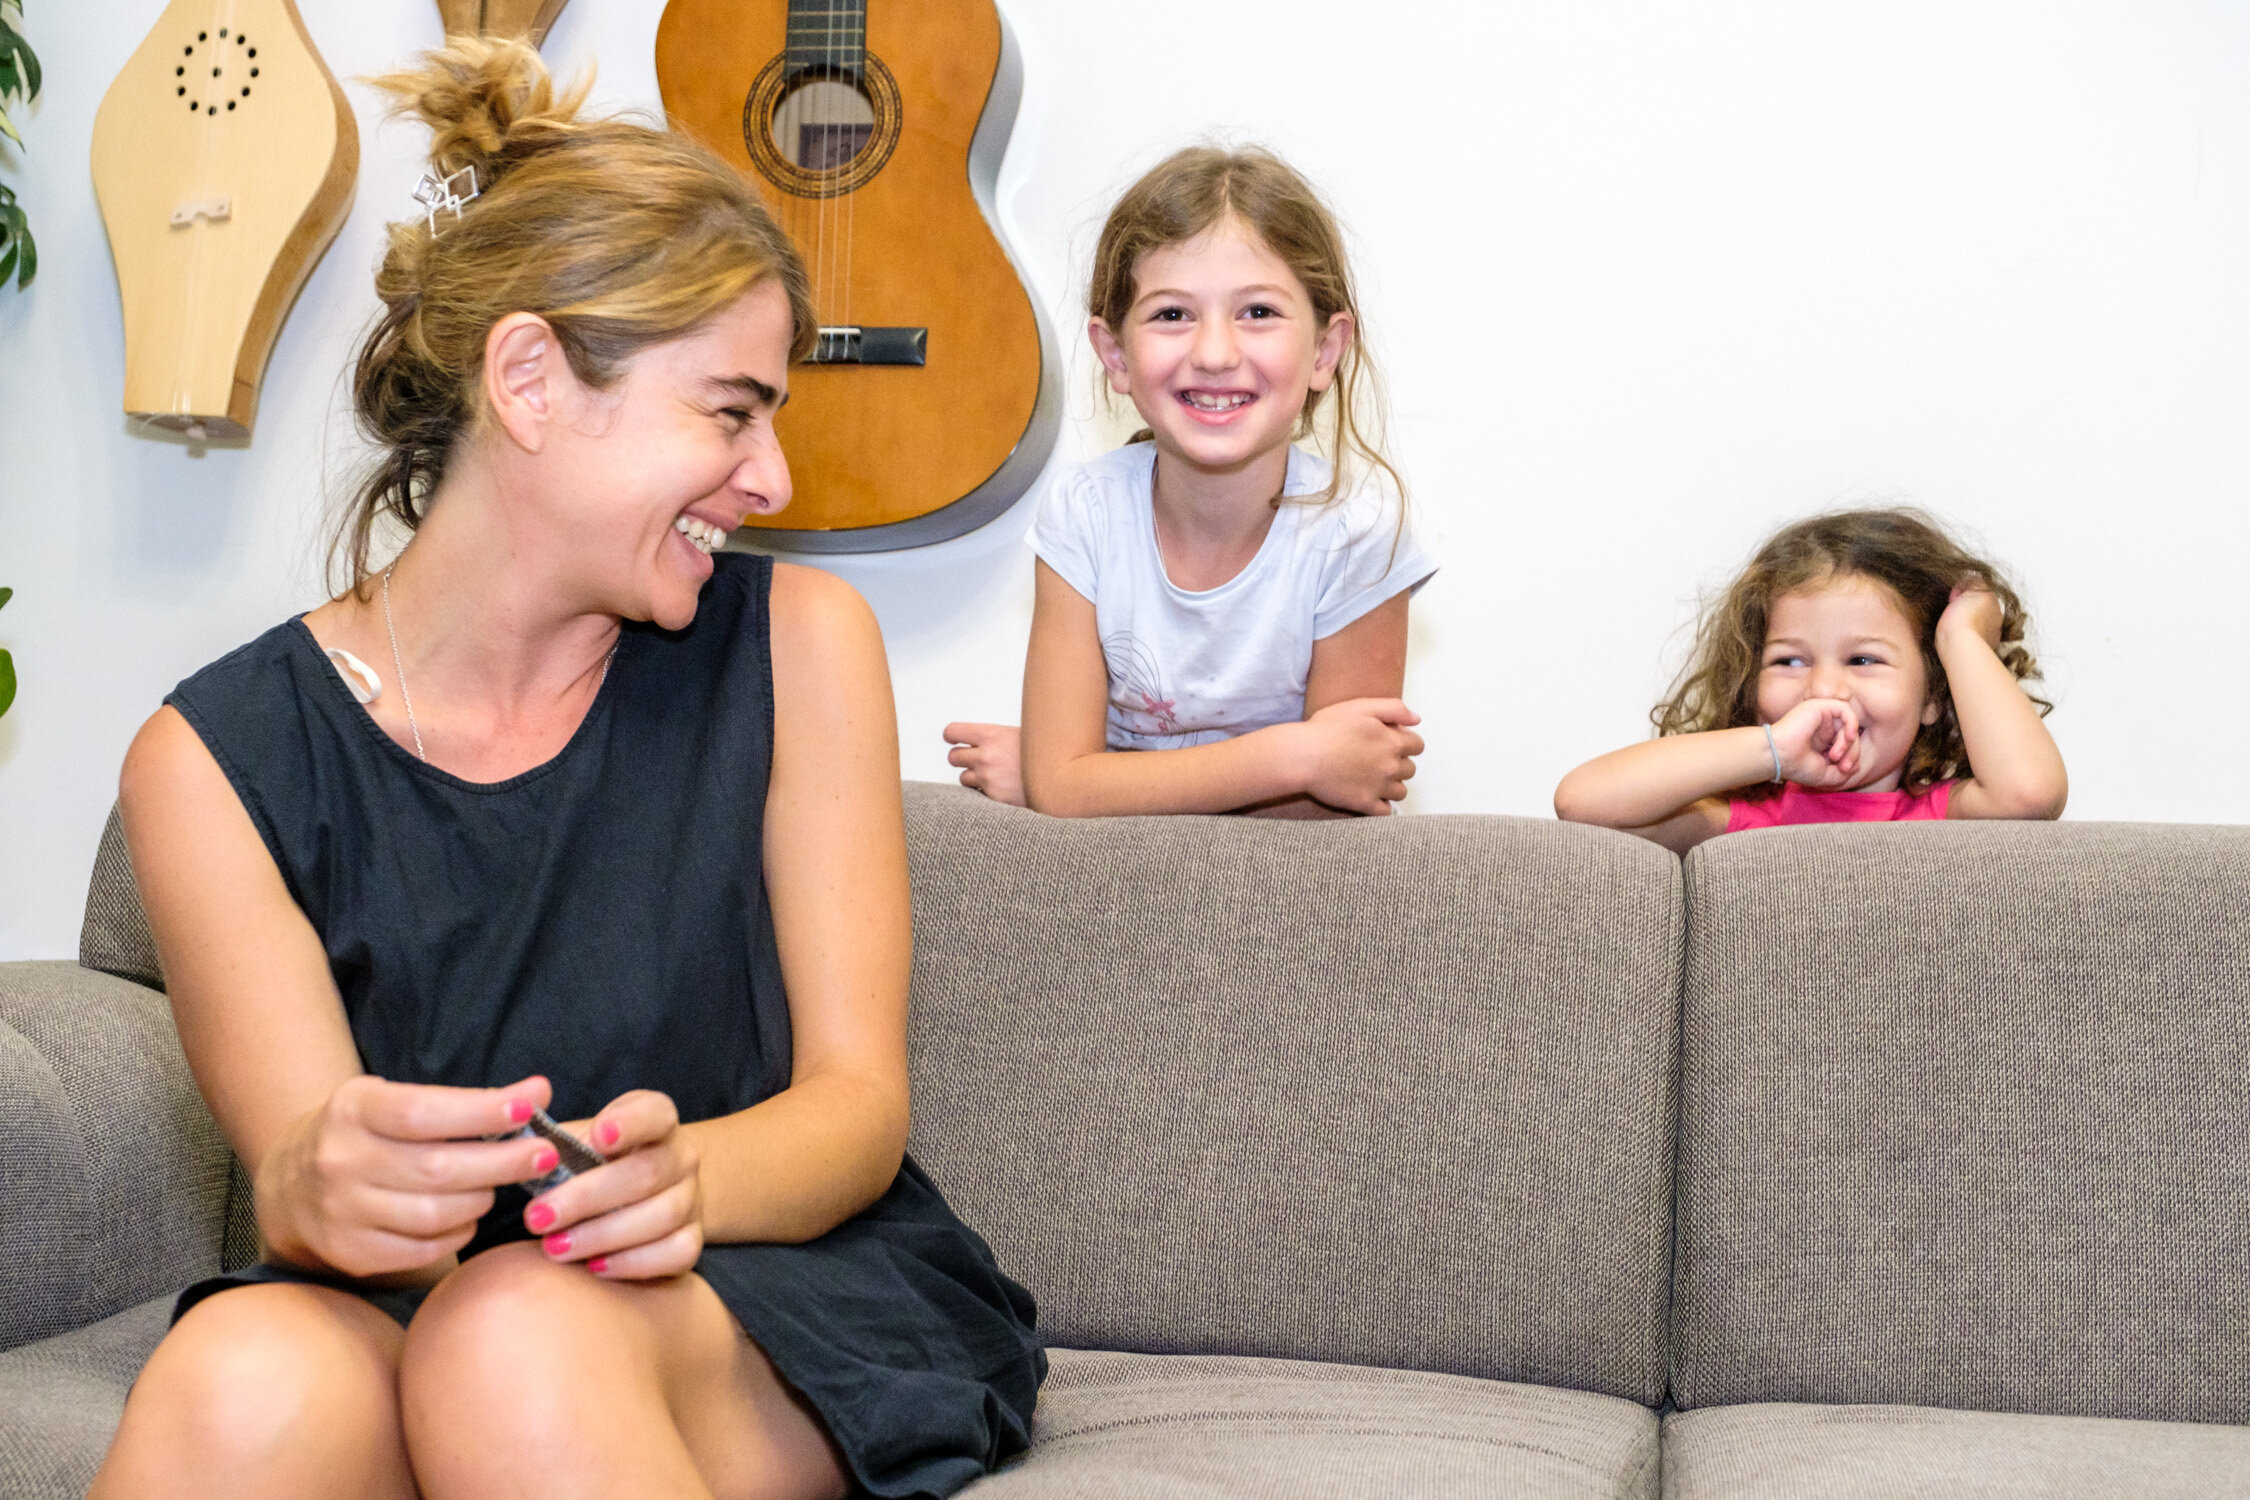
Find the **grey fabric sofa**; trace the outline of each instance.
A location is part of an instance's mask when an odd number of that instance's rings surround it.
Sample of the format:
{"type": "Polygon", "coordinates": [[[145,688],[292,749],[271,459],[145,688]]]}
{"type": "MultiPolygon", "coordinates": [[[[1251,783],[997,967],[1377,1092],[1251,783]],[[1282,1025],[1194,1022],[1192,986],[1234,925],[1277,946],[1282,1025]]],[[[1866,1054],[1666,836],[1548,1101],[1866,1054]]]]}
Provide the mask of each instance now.
{"type": "MultiPolygon", "coordinates": [[[[1629,837],[1535,820],[1433,816],[1318,826],[1219,819],[1045,820],[949,787],[908,787],[917,935],[913,1030],[917,1158],[1038,1299],[1055,1360],[1029,1455],[971,1491],[979,1500],[1206,1497],[2250,1496],[2250,829],[2121,825],[1935,825],[1787,830],[1715,840],[1683,862],[1629,837]]],[[[179,1285],[255,1253],[245,1192],[181,1062],[115,830],[90,894],[83,963],[0,965],[0,1495],[79,1494],[179,1285]]]]}

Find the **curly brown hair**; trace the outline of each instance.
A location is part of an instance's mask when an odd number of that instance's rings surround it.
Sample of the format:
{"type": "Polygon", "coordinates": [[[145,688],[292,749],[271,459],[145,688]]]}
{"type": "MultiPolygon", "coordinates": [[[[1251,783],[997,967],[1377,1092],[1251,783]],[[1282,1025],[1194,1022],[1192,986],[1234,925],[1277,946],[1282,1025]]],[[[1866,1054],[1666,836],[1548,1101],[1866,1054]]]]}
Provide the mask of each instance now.
{"type": "MultiPolygon", "coordinates": [[[[2019,681],[2040,677],[2039,667],[2025,644],[2028,616],[2016,592],[1995,565],[1965,552],[1929,516],[1910,508],[1844,510],[1799,521],[1778,531],[1762,545],[1743,572],[1704,611],[1691,657],[1666,698],[1651,709],[1651,721],[1660,736],[1757,725],[1758,685],[1771,605],[1784,595],[1840,578],[1870,578],[1888,590],[1917,634],[1932,698],[1940,705],[1937,720],[1921,729],[1909,752],[1902,785],[1919,790],[1968,770],[1965,748],[1942,662],[1935,648],[1935,629],[1955,587],[1970,581],[1993,592],[2003,609],[1999,657],[2019,681]]],[[[2050,701],[2030,693],[2042,716],[2052,709],[2050,701]]],[[[1775,789],[1761,786],[1745,795],[1770,795],[1775,789]]]]}

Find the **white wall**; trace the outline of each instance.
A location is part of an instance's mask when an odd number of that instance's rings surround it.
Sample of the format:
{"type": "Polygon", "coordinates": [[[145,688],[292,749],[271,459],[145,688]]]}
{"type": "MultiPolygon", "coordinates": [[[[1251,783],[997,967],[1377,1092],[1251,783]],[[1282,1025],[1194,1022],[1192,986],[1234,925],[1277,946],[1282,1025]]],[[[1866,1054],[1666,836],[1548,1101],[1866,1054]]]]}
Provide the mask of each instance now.
{"type": "MultiPolygon", "coordinates": [[[[2026,584],[2080,818],[2250,820],[2244,668],[2233,646],[2250,492],[2250,11],[2223,3],[1937,0],[1543,3],[1002,0],[1026,51],[1027,96],[1001,186],[1014,241],[1063,327],[1107,197],[1164,149],[1208,130],[1272,142],[1329,191],[1356,231],[1374,335],[1398,408],[1397,449],[1447,566],[1417,604],[1409,689],[1432,743],[1410,809],[1545,814],[1554,780],[1578,759],[1635,737],[1694,600],[1781,519],[1847,499],[1908,497],[1979,536],[2026,584]]],[[[126,430],[118,297],[85,163],[98,98],[162,8],[160,0],[34,0],[27,20],[49,80],[9,174],[36,220],[45,267],[28,295],[0,291],[0,582],[18,589],[0,624],[24,685],[0,732],[0,958],[73,952],[85,876],[127,739],[173,681],[316,597],[318,523],[326,492],[355,455],[339,375],[373,303],[368,279],[383,218],[405,213],[419,132],[379,121],[356,86],[365,153],[355,213],[290,319],[269,372],[255,445],[198,456],[126,430]]],[[[894,662],[909,775],[945,775],[937,729],[951,717],[1013,718],[1030,592],[1020,513],[945,547],[839,564],[882,614],[894,662]]],[[[654,106],[652,40],[662,0],[575,0],[548,42],[552,61],[600,60],[602,100],[654,106]]],[[[298,0],[334,72],[364,76],[439,38],[434,6],[298,0]]],[[[1065,458],[1109,443],[1076,340],[1065,458]]]]}

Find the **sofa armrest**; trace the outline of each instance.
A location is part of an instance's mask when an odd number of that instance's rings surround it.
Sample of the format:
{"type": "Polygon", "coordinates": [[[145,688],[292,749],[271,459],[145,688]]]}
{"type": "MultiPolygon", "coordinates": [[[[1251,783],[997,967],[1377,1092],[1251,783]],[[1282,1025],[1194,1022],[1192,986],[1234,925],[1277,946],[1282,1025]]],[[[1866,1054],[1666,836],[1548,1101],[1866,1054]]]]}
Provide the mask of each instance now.
{"type": "Polygon", "coordinates": [[[66,961],[0,963],[0,1266],[0,1350],[76,1328],[220,1270],[234,1158],[201,1099],[181,1051],[166,1000],[152,989],[66,961]]]}

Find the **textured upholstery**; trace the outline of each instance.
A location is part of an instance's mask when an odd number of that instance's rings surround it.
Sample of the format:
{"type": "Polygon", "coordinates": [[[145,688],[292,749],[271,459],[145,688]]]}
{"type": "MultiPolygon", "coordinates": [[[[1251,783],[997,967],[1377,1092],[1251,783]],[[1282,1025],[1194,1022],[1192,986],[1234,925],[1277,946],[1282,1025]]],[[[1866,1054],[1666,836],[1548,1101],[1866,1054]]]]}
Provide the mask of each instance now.
{"type": "Polygon", "coordinates": [[[80,962],[87,967],[158,989],[165,988],[161,968],[140,900],[118,808],[113,806],[99,845],[81,931],[80,962]]]}
{"type": "Polygon", "coordinates": [[[1967,1412],[1896,1406],[1748,1405],[1680,1414],[1667,1419],[1663,1431],[1664,1500],[2250,1500],[2250,1427],[1967,1412]]]}
{"type": "MultiPolygon", "coordinates": [[[[140,899],[118,808],[113,806],[99,845],[82,926],[79,961],[81,965],[163,991],[165,987],[159,959],[140,899]]],[[[234,1270],[255,1260],[261,1249],[254,1212],[251,1184],[238,1162],[234,1165],[227,1182],[223,1267],[234,1270]]]]}
{"type": "Polygon", "coordinates": [[[132,1382],[167,1328],[173,1297],[159,1296],[73,1332],[0,1353],[0,1495],[12,1500],[76,1500],[83,1496],[115,1430],[132,1382]]]}
{"type": "Polygon", "coordinates": [[[1687,864],[1690,927],[1685,1002],[1675,1399],[1682,1408],[1764,1401],[1870,1402],[2183,1421],[2250,1422],[2250,892],[2250,828],[1950,823],[1792,829],[1723,838],[1697,848],[1687,864]]]}
{"type": "Polygon", "coordinates": [[[215,1271],[219,1265],[231,1155],[207,1113],[182,1057],[165,999],[150,990],[66,961],[0,964],[0,1142],[0,1267],[0,1349],[71,1329],[215,1271]]]}
{"type": "Polygon", "coordinates": [[[1019,1465],[964,1491],[964,1500],[1390,1500],[1400,1497],[1549,1500],[1656,1500],[1659,1432],[1653,1413],[1631,1402],[1573,1391],[1447,1376],[1280,1360],[1056,1351],[1037,1414],[1034,1449],[1019,1465]]]}
{"type": "Polygon", "coordinates": [[[1677,860],[1646,842],[1599,830],[1517,819],[1430,816],[1320,825],[1219,818],[1057,820],[1002,806],[957,788],[907,788],[916,931],[912,1034],[918,1156],[957,1208],[1040,1299],[1042,1333],[1059,1344],[1146,1352],[1269,1355],[1442,1371],[1596,1390],[1655,1405],[1662,1393],[1680,895],[1677,860]]]}

